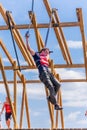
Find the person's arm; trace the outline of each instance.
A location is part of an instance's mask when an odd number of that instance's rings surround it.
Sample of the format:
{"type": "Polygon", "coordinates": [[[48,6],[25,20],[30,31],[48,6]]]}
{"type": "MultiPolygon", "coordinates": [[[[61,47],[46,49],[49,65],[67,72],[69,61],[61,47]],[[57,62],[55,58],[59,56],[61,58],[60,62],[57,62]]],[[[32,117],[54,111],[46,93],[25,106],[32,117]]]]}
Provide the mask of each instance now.
{"type": "Polygon", "coordinates": [[[28,44],[28,40],[29,36],[26,36],[26,44],[28,49],[32,56],[35,55],[35,51],[31,48],[29,42],[28,44]]]}
{"type": "Polygon", "coordinates": [[[0,113],[0,116],[2,114],[4,109],[5,104],[4,102],[2,109],[0,113]]]}

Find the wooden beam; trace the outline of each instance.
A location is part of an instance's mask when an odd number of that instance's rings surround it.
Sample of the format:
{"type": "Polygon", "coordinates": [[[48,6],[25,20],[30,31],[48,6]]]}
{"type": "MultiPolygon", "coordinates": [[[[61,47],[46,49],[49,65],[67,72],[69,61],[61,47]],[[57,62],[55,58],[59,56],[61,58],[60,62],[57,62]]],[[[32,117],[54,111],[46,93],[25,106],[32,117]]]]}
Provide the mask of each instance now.
{"type": "MultiPolygon", "coordinates": [[[[72,60],[70,54],[67,44],[66,39],[65,39],[63,31],[61,27],[59,27],[59,30],[64,44],[65,49],[67,54],[67,58],[69,59],[70,64],[72,64],[72,60]]],[[[58,11],[54,10],[54,14],[57,22],[60,23],[59,17],[57,12],[58,11]]]]}
{"type": "MultiPolygon", "coordinates": [[[[54,64],[54,68],[58,69],[57,68],[59,69],[60,67],[61,69],[63,68],[67,69],[65,68],[81,68],[85,69],[85,65],[83,64],[70,64],[72,65],[64,64],[54,64]]],[[[34,66],[28,66],[24,65],[26,66],[20,66],[21,71],[22,70],[31,69],[37,69],[36,65],[34,66]]],[[[14,70],[15,72],[15,70],[19,70],[19,66],[15,66],[17,67],[14,69],[14,67],[12,66],[4,66],[4,70],[14,70]]]]}
{"type": "MultiPolygon", "coordinates": [[[[15,116],[17,119],[17,71],[14,71],[14,87],[13,85],[14,89],[14,104],[15,116]]],[[[14,63],[14,70],[16,67],[16,60],[14,63]]],[[[16,128],[16,123],[14,123],[14,128],[16,128]]]]}
{"type": "MultiPolygon", "coordinates": [[[[4,52],[4,51],[10,62],[13,67],[12,67],[14,71],[14,61],[7,50],[4,44],[0,39],[0,44],[4,52]]],[[[17,70],[17,73],[21,80],[21,74],[20,72],[19,69],[17,70]]],[[[5,67],[4,67],[5,68],[5,67]]],[[[18,68],[19,68],[19,67],[18,68]]]]}
{"type": "MultiPolygon", "coordinates": [[[[61,79],[62,84],[64,82],[87,82],[87,80],[85,79],[61,79]]],[[[31,83],[29,84],[34,83],[41,83],[41,81],[39,80],[26,80],[26,83],[31,83]]],[[[15,82],[11,80],[7,82],[9,83],[7,84],[13,84],[15,82]]],[[[23,82],[19,80],[17,80],[17,84],[18,82],[19,84],[23,82]]],[[[0,84],[4,84],[4,82],[2,81],[0,81],[0,84]]]]}
{"type": "MultiPolygon", "coordinates": [[[[63,33],[61,34],[61,32],[59,28],[54,27],[55,34],[58,41],[62,54],[67,64],[72,64],[72,62],[69,53],[67,54],[68,47],[66,51],[66,47],[67,45],[65,46],[65,42],[64,42],[66,40],[62,39],[64,36],[63,36],[63,33]],[[62,37],[63,36],[63,37],[62,37]]],[[[48,0],[43,0],[44,3],[47,11],[47,10],[49,17],[51,17],[52,11],[51,7],[50,7],[48,0]]],[[[54,23],[55,25],[56,21],[54,17],[52,17],[52,23],[54,23]]],[[[57,19],[58,20],[58,19],[57,19]]],[[[58,21],[57,21],[58,22],[58,21]]]]}
{"type": "Polygon", "coordinates": [[[37,29],[37,22],[36,22],[36,17],[34,13],[31,12],[29,13],[30,18],[32,18],[31,21],[33,23],[33,26],[34,26],[34,31],[35,31],[36,40],[37,40],[37,46],[39,51],[42,49],[41,42],[40,42],[40,33],[39,33],[39,30],[37,29]],[[33,17],[33,18],[32,17],[33,17]]]}
{"type": "MultiPolygon", "coordinates": [[[[24,43],[20,33],[18,30],[14,28],[12,31],[14,35],[14,38],[17,44],[20,49],[21,52],[25,59],[30,65],[34,65],[35,64],[32,57],[31,56],[28,50],[27,49],[27,48],[24,43]]],[[[1,6],[3,5],[0,5],[0,12],[4,19],[7,25],[8,25],[8,22],[5,9],[1,6]]],[[[12,27],[14,25],[16,25],[13,19],[11,14],[9,12],[8,15],[10,18],[12,27]]]]}
{"type": "MultiPolygon", "coordinates": [[[[56,27],[72,27],[79,26],[79,22],[62,22],[58,23],[52,24],[51,28],[56,27]]],[[[17,25],[18,24],[12,26],[13,29],[21,29],[19,30],[24,29],[28,29],[30,26],[30,29],[34,29],[34,25],[32,24],[19,24],[17,25]]],[[[49,23],[37,23],[37,28],[48,28],[49,27],[49,23]]],[[[9,30],[9,26],[7,25],[0,25],[0,30],[9,30]]]]}
{"type": "MultiPolygon", "coordinates": [[[[61,125],[64,130],[64,117],[63,110],[61,110],[60,113],[61,117],[60,115],[61,121],[61,125]]],[[[60,106],[62,106],[63,108],[62,99],[62,95],[61,88],[59,92],[60,100],[60,106]]]]}
{"type": "Polygon", "coordinates": [[[66,83],[71,82],[87,82],[87,80],[85,79],[61,79],[61,82],[65,82],[63,83],[68,82],[66,83]]]}
{"type": "Polygon", "coordinates": [[[80,29],[82,37],[82,42],[83,48],[84,60],[85,68],[86,78],[87,80],[87,44],[85,36],[84,27],[84,25],[82,13],[82,9],[80,8],[78,8],[76,9],[77,13],[77,17],[80,24],[80,29]]]}
{"type": "Polygon", "coordinates": [[[22,79],[23,77],[23,83],[24,87],[25,91],[24,89],[25,93],[25,102],[26,114],[27,120],[28,128],[29,130],[31,126],[30,121],[30,116],[29,109],[28,100],[26,87],[26,81],[23,75],[22,79]]]}
{"type": "MultiPolygon", "coordinates": [[[[54,128],[54,116],[52,111],[53,111],[52,107],[53,107],[51,103],[48,101],[47,100],[49,112],[50,116],[51,126],[51,128],[54,128]]],[[[45,87],[46,96],[49,96],[49,92],[47,88],[45,87]]]]}

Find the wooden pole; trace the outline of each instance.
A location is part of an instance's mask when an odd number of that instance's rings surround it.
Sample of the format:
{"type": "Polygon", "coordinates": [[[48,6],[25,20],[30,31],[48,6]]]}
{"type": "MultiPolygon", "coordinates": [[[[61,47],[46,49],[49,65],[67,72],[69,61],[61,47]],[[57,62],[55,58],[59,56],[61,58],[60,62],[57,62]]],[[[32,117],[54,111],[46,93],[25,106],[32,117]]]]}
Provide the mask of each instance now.
{"type": "Polygon", "coordinates": [[[25,106],[26,110],[27,122],[29,130],[31,126],[30,123],[30,116],[29,111],[28,100],[26,90],[26,83],[25,85],[26,81],[23,77],[23,82],[25,89],[25,106]]]}
{"type": "Polygon", "coordinates": [[[24,76],[22,76],[23,82],[23,88],[22,101],[21,107],[20,120],[20,129],[22,129],[23,116],[24,109],[25,97],[25,87],[24,76]]]}
{"type": "MultiPolygon", "coordinates": [[[[17,71],[15,69],[14,74],[14,106],[15,116],[17,120],[17,114],[16,116],[17,112],[17,109],[16,111],[17,107],[17,71]]],[[[14,70],[16,67],[16,61],[14,61],[14,70]]],[[[16,128],[17,123],[16,125],[14,122],[14,128],[16,128]]]]}

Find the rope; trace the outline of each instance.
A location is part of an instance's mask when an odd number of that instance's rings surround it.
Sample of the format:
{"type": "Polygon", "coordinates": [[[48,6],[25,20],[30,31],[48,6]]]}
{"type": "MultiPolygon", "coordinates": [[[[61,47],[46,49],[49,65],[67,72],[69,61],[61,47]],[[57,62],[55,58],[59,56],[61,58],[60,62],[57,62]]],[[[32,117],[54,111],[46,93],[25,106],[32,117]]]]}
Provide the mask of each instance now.
{"type": "Polygon", "coordinates": [[[32,0],[32,13],[34,10],[34,0],[32,0]]]}
{"type": "MultiPolygon", "coordinates": [[[[27,11],[30,12],[34,12],[34,0],[32,0],[32,4],[31,11],[27,11]]],[[[29,23],[28,30],[25,35],[26,37],[26,34],[29,35],[30,25],[29,23]]],[[[31,22],[33,17],[31,17],[31,19],[30,24],[31,22]]]]}
{"type": "Polygon", "coordinates": [[[10,22],[9,11],[6,11],[6,14],[7,18],[10,31],[12,39],[14,49],[17,61],[19,68],[19,69],[21,72],[20,65],[17,52],[15,43],[13,35],[11,23],[10,22]]]}
{"type": "Polygon", "coordinates": [[[49,22],[49,27],[48,27],[46,36],[45,43],[45,48],[47,46],[47,42],[50,30],[52,24],[52,20],[55,9],[52,9],[51,16],[49,22]]]}

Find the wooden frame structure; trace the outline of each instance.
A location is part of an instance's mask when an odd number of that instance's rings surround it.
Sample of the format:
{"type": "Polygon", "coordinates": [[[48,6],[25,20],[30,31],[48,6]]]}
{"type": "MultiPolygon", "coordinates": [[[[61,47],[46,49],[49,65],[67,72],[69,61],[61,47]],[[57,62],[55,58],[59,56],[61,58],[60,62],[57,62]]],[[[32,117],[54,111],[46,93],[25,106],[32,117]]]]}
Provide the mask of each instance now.
{"type": "MultiPolygon", "coordinates": [[[[77,22],[65,22],[61,23],[59,19],[59,17],[57,12],[55,9],[54,15],[52,18],[52,28],[53,28],[59,45],[64,59],[65,59],[66,63],[67,64],[54,64],[52,60],[50,60],[50,67],[52,72],[59,81],[60,79],[60,82],[87,82],[87,45],[85,36],[84,31],[84,27],[82,14],[82,10],[83,9],[79,8],[77,10],[76,8],[77,18],[77,22]],[[62,27],[74,27],[72,26],[77,26],[80,28],[82,39],[83,48],[84,56],[84,64],[73,64],[68,47],[66,40],[63,33],[62,27]],[[57,74],[55,70],[57,68],[85,68],[86,78],[84,79],[61,79],[59,75],[57,74]]],[[[5,46],[2,40],[0,40],[0,46],[3,50],[7,56],[11,64],[11,66],[4,66],[3,62],[2,61],[2,57],[0,57],[0,68],[3,79],[3,81],[0,81],[0,85],[1,84],[3,83],[5,86],[6,92],[9,98],[9,99],[12,109],[14,124],[14,128],[22,128],[23,114],[24,109],[24,105],[25,105],[28,128],[31,128],[30,123],[29,107],[28,102],[26,88],[26,83],[40,83],[40,81],[38,80],[29,80],[25,79],[25,76],[17,69],[19,68],[16,64],[16,63],[11,56],[5,46]],[[17,96],[17,84],[22,82],[23,86],[22,100],[21,109],[20,120],[20,124],[17,124],[16,115],[16,108],[17,102],[16,104],[17,96]],[[13,108],[12,104],[9,90],[9,83],[15,84],[14,85],[14,102],[15,104],[13,108]],[[5,73],[6,70],[13,70],[14,74],[14,80],[12,81],[7,81],[7,79],[5,73]],[[21,80],[17,80],[17,75],[20,79],[21,80]]],[[[39,28],[48,28],[49,26],[49,24],[38,24],[36,18],[35,13],[31,12],[30,11],[29,16],[31,20],[31,25],[26,24],[24,25],[16,25],[12,17],[13,16],[9,14],[10,20],[11,20],[11,24],[13,28],[12,31],[14,35],[14,38],[25,60],[28,64],[28,66],[20,66],[21,68],[32,69],[36,69],[35,63],[34,63],[33,59],[27,49],[25,45],[21,35],[19,29],[27,29],[30,25],[30,29],[34,29],[37,43],[38,50],[40,50],[44,45],[41,35],[38,29],[39,28]]],[[[58,128],[58,120],[59,118],[58,111],[56,111],[56,117],[54,115],[54,109],[52,105],[48,102],[48,107],[50,115],[51,124],[51,128],[58,128]],[[54,119],[56,118],[56,120],[54,119]]],[[[0,26],[0,30],[7,30],[9,29],[8,22],[6,14],[6,10],[0,4],[0,12],[3,18],[7,25],[5,26],[0,26]]],[[[50,18],[52,10],[48,1],[49,0],[43,0],[43,2],[45,6],[49,16],[50,18]]],[[[64,128],[64,118],[63,111],[64,110],[60,111],[61,124],[61,128],[64,128]]],[[[62,98],[61,89],[58,95],[58,101],[61,106],[62,106],[62,98]]],[[[48,91],[49,90],[45,89],[46,93],[46,95],[48,95],[48,91]]]]}

